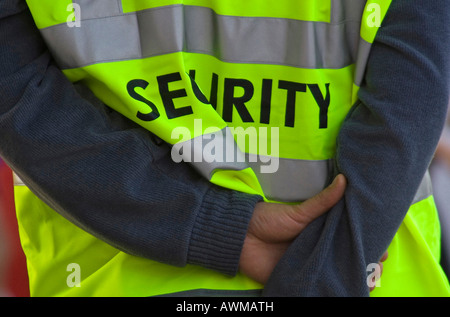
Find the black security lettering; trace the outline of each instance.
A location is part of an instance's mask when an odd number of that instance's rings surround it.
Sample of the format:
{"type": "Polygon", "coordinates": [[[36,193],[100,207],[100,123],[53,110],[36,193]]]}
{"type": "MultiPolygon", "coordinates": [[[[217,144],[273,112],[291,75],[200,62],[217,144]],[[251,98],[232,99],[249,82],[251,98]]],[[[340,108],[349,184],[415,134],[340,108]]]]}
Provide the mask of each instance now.
{"type": "Polygon", "coordinates": [[[170,74],[159,76],[157,78],[159,89],[163,104],[165,108],[167,116],[170,119],[192,114],[193,112],[191,106],[186,106],[177,108],[176,109],[173,100],[174,99],[188,96],[185,89],[169,90],[169,83],[179,81],[182,79],[180,73],[176,72],[170,74]]]}
{"type": "Polygon", "coordinates": [[[158,118],[160,115],[156,105],[149,100],[138,94],[135,90],[137,88],[141,88],[145,90],[149,84],[147,81],[140,79],[135,79],[128,82],[127,87],[128,94],[134,99],[142,102],[146,104],[151,108],[151,112],[146,114],[144,114],[138,111],[137,113],[137,117],[142,120],[145,121],[152,121],[158,118]]]}
{"type": "Polygon", "coordinates": [[[191,77],[192,88],[197,99],[203,103],[207,104],[211,104],[211,105],[215,110],[217,107],[217,101],[218,81],[218,75],[214,73],[212,74],[211,89],[209,102],[208,100],[201,90],[197,84],[195,80],[196,71],[194,70],[190,70],[189,73],[190,79],[191,77]]]}
{"type": "Polygon", "coordinates": [[[217,105],[218,83],[219,77],[217,74],[213,73],[212,76],[211,86],[210,99],[210,103],[214,109],[217,109],[217,105]]]}
{"type": "Polygon", "coordinates": [[[325,85],[326,89],[326,97],[324,98],[318,84],[308,84],[308,86],[312,93],[316,102],[320,109],[319,118],[319,129],[326,129],[328,125],[328,111],[330,103],[330,89],[329,91],[330,82],[325,85]]]}
{"type": "Polygon", "coordinates": [[[285,127],[294,127],[295,121],[295,115],[296,93],[299,92],[306,92],[307,87],[306,84],[294,82],[279,80],[279,88],[287,90],[286,113],[285,120],[285,127]]]}
{"type": "Polygon", "coordinates": [[[271,101],[272,95],[272,80],[270,79],[263,79],[262,84],[261,104],[260,123],[269,124],[270,122],[271,101]]]}
{"type": "Polygon", "coordinates": [[[235,107],[243,122],[254,122],[245,104],[247,102],[253,97],[254,89],[253,84],[249,80],[241,79],[225,78],[224,88],[223,105],[223,117],[224,121],[228,122],[232,122],[233,105],[235,107]],[[237,87],[241,87],[244,91],[243,95],[239,97],[234,96],[236,86],[237,87]]]}
{"type": "Polygon", "coordinates": [[[191,84],[194,94],[199,101],[205,104],[209,104],[209,102],[206,97],[202,92],[195,81],[195,70],[190,70],[189,72],[189,76],[191,80],[191,84]]]}

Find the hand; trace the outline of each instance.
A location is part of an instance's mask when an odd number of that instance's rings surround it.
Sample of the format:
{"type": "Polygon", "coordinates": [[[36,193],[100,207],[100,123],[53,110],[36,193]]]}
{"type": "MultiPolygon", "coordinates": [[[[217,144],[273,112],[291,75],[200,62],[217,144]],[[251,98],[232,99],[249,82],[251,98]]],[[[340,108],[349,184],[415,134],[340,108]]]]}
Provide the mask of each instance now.
{"type": "Polygon", "coordinates": [[[435,158],[436,158],[440,160],[450,168],[450,146],[448,141],[445,142],[441,140],[439,143],[437,148],[435,152],[435,158]]]}
{"type": "Polygon", "coordinates": [[[283,255],[290,244],[302,231],[311,222],[318,217],[324,214],[329,210],[343,197],[347,182],[344,176],[340,174],[335,179],[332,184],[315,196],[298,205],[288,205],[262,202],[257,204],[244,242],[240,260],[240,270],[249,277],[260,283],[265,284],[276,265],[283,255]]]}

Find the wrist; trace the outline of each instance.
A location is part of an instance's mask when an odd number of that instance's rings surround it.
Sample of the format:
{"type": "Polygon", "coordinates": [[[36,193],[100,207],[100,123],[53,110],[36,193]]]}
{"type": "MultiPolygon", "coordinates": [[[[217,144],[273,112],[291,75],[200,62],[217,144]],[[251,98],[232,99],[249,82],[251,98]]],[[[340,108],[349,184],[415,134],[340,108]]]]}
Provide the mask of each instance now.
{"type": "Polygon", "coordinates": [[[193,228],[188,254],[188,263],[215,270],[228,275],[234,275],[238,272],[240,256],[250,220],[256,203],[262,200],[261,196],[252,195],[220,188],[216,187],[212,187],[205,195],[204,199],[193,228]]]}

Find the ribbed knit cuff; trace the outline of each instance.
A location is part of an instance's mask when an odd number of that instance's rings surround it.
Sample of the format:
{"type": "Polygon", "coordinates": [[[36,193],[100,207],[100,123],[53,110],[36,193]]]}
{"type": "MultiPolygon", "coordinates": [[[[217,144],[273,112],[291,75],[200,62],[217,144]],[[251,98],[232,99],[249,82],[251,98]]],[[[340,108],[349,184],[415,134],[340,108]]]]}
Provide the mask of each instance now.
{"type": "Polygon", "coordinates": [[[228,275],[235,275],[238,271],[240,255],[247,230],[256,203],[262,201],[262,197],[228,190],[214,187],[207,192],[193,228],[188,254],[188,263],[199,265],[203,267],[215,270],[228,275]]]}

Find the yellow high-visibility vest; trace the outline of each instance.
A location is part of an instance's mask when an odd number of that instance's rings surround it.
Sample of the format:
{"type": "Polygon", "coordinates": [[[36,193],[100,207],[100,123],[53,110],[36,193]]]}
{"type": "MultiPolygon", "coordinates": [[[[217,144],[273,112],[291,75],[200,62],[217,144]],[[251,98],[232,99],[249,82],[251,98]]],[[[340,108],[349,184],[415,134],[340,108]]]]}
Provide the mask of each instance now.
{"type": "MultiPolygon", "coordinates": [[[[85,84],[106,104],[172,145],[172,159],[189,163],[211,182],[224,187],[262,196],[265,200],[286,203],[303,201],[322,190],[330,179],[337,135],[344,118],[355,101],[375,36],[392,0],[319,1],[267,0],[263,5],[257,0],[129,0],[125,1],[53,0],[26,0],[35,22],[60,68],[71,81],[85,84]]],[[[231,277],[193,265],[179,268],[126,254],[83,231],[53,211],[30,192],[27,187],[18,185],[16,189],[17,213],[22,244],[27,257],[32,296],[149,296],[201,289],[212,290],[257,290],[263,287],[241,274],[231,277]]],[[[372,296],[448,296],[450,292],[447,280],[439,264],[439,221],[426,176],[413,203],[389,249],[389,260],[385,264],[381,286],[373,292],[372,296]]]]}

